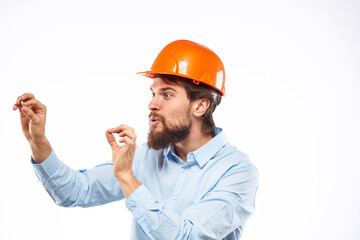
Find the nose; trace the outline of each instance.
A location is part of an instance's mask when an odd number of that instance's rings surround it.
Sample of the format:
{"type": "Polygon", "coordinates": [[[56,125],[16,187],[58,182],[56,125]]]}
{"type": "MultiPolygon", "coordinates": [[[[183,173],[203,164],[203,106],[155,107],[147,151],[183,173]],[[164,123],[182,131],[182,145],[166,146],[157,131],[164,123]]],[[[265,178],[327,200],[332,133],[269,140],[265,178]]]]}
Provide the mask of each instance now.
{"type": "Polygon", "coordinates": [[[151,100],[148,106],[148,109],[152,111],[158,111],[160,108],[160,104],[159,100],[155,95],[151,100]]]}

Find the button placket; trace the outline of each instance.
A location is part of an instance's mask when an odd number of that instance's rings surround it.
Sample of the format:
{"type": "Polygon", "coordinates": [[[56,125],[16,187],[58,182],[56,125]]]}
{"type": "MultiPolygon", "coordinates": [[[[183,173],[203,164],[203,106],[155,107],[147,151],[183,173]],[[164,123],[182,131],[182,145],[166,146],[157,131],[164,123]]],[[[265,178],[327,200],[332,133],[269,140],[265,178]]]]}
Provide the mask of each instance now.
{"type": "Polygon", "coordinates": [[[173,192],[171,200],[168,205],[168,206],[171,210],[174,206],[184,184],[185,180],[186,172],[185,168],[182,167],[180,171],[179,176],[176,181],[175,187],[173,192]]]}

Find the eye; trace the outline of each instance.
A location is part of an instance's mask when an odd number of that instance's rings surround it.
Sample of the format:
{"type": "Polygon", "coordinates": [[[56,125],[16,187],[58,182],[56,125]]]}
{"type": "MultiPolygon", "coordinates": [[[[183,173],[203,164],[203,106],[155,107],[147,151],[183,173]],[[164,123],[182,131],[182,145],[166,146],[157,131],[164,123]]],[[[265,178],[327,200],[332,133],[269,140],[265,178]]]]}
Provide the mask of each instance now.
{"type": "Polygon", "coordinates": [[[164,97],[167,98],[169,98],[173,95],[170,93],[164,93],[164,97]]]}

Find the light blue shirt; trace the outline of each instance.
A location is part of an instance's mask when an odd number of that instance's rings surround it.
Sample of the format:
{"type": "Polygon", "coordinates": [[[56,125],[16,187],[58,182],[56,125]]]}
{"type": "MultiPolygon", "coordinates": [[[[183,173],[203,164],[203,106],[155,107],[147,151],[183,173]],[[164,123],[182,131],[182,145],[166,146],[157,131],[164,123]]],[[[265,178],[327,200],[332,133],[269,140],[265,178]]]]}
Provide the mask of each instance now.
{"type": "MultiPolygon", "coordinates": [[[[215,137],[205,145],[195,151],[188,154],[186,163],[179,158],[172,147],[162,150],[149,149],[146,144],[138,145],[136,151],[133,162],[133,172],[135,176],[142,184],[126,200],[126,205],[133,217],[133,223],[131,239],[162,239],[166,240],[179,239],[240,239],[246,221],[255,208],[255,198],[258,182],[258,171],[246,155],[227,142],[224,132],[217,127],[215,137]]],[[[80,206],[89,207],[124,199],[124,196],[118,182],[114,176],[112,162],[107,162],[90,169],[77,171],[70,168],[60,161],[53,151],[48,158],[40,164],[33,164],[39,178],[56,204],[66,207],[80,206]]]]}

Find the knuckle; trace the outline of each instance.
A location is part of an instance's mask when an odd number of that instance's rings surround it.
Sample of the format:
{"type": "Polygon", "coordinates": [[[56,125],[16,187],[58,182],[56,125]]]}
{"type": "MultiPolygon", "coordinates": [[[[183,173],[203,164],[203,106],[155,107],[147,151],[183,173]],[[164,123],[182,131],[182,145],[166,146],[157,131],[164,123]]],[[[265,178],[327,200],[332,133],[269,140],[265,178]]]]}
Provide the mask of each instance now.
{"type": "Polygon", "coordinates": [[[34,98],[34,95],[31,93],[24,93],[23,96],[30,98],[34,98]]]}

